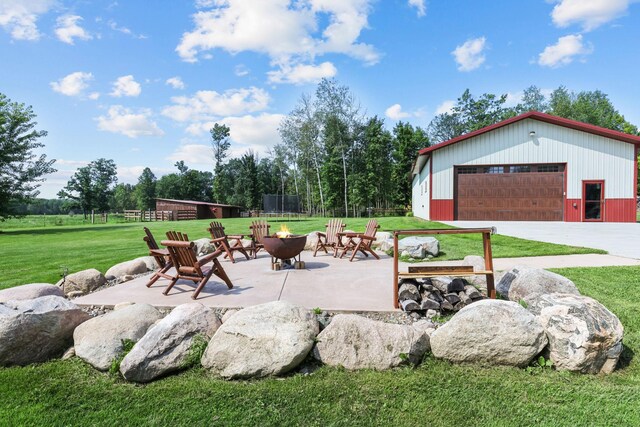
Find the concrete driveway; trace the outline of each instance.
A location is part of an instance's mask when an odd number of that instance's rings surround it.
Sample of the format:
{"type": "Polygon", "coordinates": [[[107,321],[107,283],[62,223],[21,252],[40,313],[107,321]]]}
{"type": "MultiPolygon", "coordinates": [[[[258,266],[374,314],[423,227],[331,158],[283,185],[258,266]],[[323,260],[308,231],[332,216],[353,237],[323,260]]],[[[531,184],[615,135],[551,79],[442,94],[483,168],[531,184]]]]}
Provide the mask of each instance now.
{"type": "Polygon", "coordinates": [[[525,222],[489,221],[442,221],[447,224],[458,227],[496,227],[499,234],[531,240],[607,250],[610,254],[625,257],[640,259],[640,223],[582,223],[560,222],[525,222]]]}

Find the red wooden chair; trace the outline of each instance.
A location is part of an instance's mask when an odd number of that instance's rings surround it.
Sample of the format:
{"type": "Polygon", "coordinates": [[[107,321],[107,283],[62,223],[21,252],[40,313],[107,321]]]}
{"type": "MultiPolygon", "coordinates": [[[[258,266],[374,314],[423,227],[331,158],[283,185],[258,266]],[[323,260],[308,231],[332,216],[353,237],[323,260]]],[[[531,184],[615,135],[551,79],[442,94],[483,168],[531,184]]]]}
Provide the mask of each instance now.
{"type": "Polygon", "coordinates": [[[338,234],[342,232],[346,226],[340,219],[331,219],[326,225],[326,233],[316,232],[318,238],[313,255],[315,257],[319,249],[322,249],[328,255],[327,246],[333,250],[333,256],[336,257],[339,249],[343,247],[341,238],[338,234]]]}
{"type": "Polygon", "coordinates": [[[372,242],[376,239],[375,235],[379,226],[376,220],[373,219],[368,222],[364,233],[339,233],[339,236],[343,236],[347,238],[347,241],[341,254],[340,259],[348,252],[353,251],[349,261],[353,261],[355,255],[359,252],[363,253],[367,258],[370,252],[376,259],[380,259],[379,257],[371,247],[372,242]]]}
{"type": "Polygon", "coordinates": [[[212,221],[208,230],[212,238],[211,242],[217,250],[221,250],[225,252],[225,258],[229,258],[233,264],[235,260],[232,253],[235,251],[242,253],[248,261],[250,258],[242,243],[243,235],[226,235],[224,228],[220,222],[212,221]],[[234,241],[231,245],[229,238],[234,241]]]}
{"type": "Polygon", "coordinates": [[[251,244],[248,250],[252,253],[253,259],[256,259],[258,250],[265,248],[261,242],[262,237],[269,236],[269,230],[270,226],[266,220],[256,220],[258,221],[253,221],[250,227],[251,233],[251,244]]]}
{"type": "Polygon", "coordinates": [[[191,298],[196,299],[210,278],[213,273],[225,282],[229,289],[233,288],[233,284],[216,258],[223,253],[220,249],[198,260],[194,251],[195,243],[186,241],[165,240],[160,243],[167,248],[172,262],[175,268],[175,276],[172,277],[170,283],[162,294],[167,295],[172,288],[179,279],[184,279],[192,281],[197,284],[197,286],[191,298]],[[205,266],[211,262],[212,266],[205,266]]]}

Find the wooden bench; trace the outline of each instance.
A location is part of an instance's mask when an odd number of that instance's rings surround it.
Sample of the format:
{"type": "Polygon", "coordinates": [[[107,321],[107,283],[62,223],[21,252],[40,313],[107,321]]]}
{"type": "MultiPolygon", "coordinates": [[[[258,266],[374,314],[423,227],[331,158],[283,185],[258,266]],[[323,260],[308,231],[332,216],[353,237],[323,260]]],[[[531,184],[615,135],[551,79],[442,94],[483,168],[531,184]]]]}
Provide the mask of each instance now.
{"type": "Polygon", "coordinates": [[[487,280],[487,295],[494,300],[496,296],[494,282],[494,275],[491,246],[491,234],[495,233],[495,228],[459,228],[457,229],[434,229],[412,230],[397,230],[393,232],[394,244],[394,284],[393,282],[394,307],[399,309],[398,292],[398,283],[400,278],[429,278],[443,276],[450,276],[463,277],[475,275],[485,275],[487,280]],[[462,265],[444,266],[408,266],[408,272],[399,272],[398,265],[399,254],[398,245],[398,236],[413,236],[447,234],[474,234],[475,232],[483,235],[483,243],[485,266],[485,270],[474,271],[473,266],[462,265]]]}

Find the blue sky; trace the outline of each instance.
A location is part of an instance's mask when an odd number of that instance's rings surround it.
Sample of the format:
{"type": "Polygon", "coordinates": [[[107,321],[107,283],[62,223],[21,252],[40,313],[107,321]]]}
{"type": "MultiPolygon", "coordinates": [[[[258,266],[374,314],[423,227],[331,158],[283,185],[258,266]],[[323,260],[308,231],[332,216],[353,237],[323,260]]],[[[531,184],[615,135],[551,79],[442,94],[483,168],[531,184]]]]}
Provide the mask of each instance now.
{"type": "Polygon", "coordinates": [[[384,117],[389,129],[400,119],[425,128],[436,113],[445,111],[467,87],[477,96],[485,92],[507,93],[510,103],[516,104],[522,90],[532,84],[549,91],[563,84],[574,91],[602,89],[629,121],[640,126],[640,85],[636,82],[640,65],[640,5],[630,0],[527,0],[523,1],[389,0],[266,0],[124,1],[0,0],[0,91],[13,100],[32,105],[40,128],[48,131],[45,151],[59,170],[41,187],[43,197],[53,197],[78,167],[100,157],[111,158],[117,163],[120,182],[135,183],[144,166],[149,166],[158,176],[175,170],[172,164],[181,159],[194,169],[212,170],[208,129],[217,121],[231,127],[232,155],[240,155],[250,148],[263,157],[279,139],[277,128],[281,118],[293,108],[302,93],[312,93],[320,77],[334,77],[351,88],[368,114],[384,117]]]}

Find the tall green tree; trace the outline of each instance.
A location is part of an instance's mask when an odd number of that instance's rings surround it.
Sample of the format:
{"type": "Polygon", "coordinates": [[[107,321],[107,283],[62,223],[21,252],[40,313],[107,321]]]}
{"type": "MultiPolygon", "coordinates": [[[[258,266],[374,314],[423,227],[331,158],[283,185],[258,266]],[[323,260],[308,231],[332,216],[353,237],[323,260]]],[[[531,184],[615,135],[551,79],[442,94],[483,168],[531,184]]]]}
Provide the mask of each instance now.
{"type": "Polygon", "coordinates": [[[157,180],[150,168],[146,167],[141,174],[135,188],[135,195],[137,208],[141,210],[155,209],[156,187],[157,180]]]}
{"type": "Polygon", "coordinates": [[[410,173],[411,175],[411,167],[419,150],[429,146],[429,139],[425,131],[418,127],[414,129],[412,125],[408,123],[404,123],[400,121],[396,125],[393,130],[393,138],[392,143],[393,149],[392,153],[393,163],[391,175],[394,190],[394,199],[397,206],[409,206],[412,200],[410,173]]]}
{"type": "Polygon", "coordinates": [[[223,186],[224,178],[223,176],[224,172],[223,164],[227,156],[228,149],[230,148],[229,135],[230,137],[230,127],[216,123],[210,130],[212,141],[212,145],[214,161],[213,195],[214,200],[219,203],[224,202],[225,191],[223,186]]]}
{"type": "Polygon", "coordinates": [[[36,117],[30,106],[13,102],[0,92],[0,221],[15,215],[14,209],[18,203],[28,203],[37,197],[40,184],[44,180],[43,176],[57,171],[52,167],[55,160],[48,160],[44,154],[38,155],[33,151],[45,146],[39,140],[47,135],[46,131],[34,129],[38,123],[34,121],[36,117]]]}
{"type": "Polygon", "coordinates": [[[125,183],[118,183],[114,188],[112,199],[110,203],[111,208],[116,211],[120,212],[126,210],[131,210],[137,208],[137,203],[135,195],[135,188],[133,185],[125,183]]]}
{"type": "Polygon", "coordinates": [[[58,196],[65,199],[73,206],[81,208],[85,217],[92,210],[96,209],[101,212],[107,212],[110,208],[109,204],[112,199],[114,187],[117,182],[117,168],[115,162],[110,159],[101,158],[91,162],[88,166],[78,168],[65,187],[58,194],[58,196]]]}

